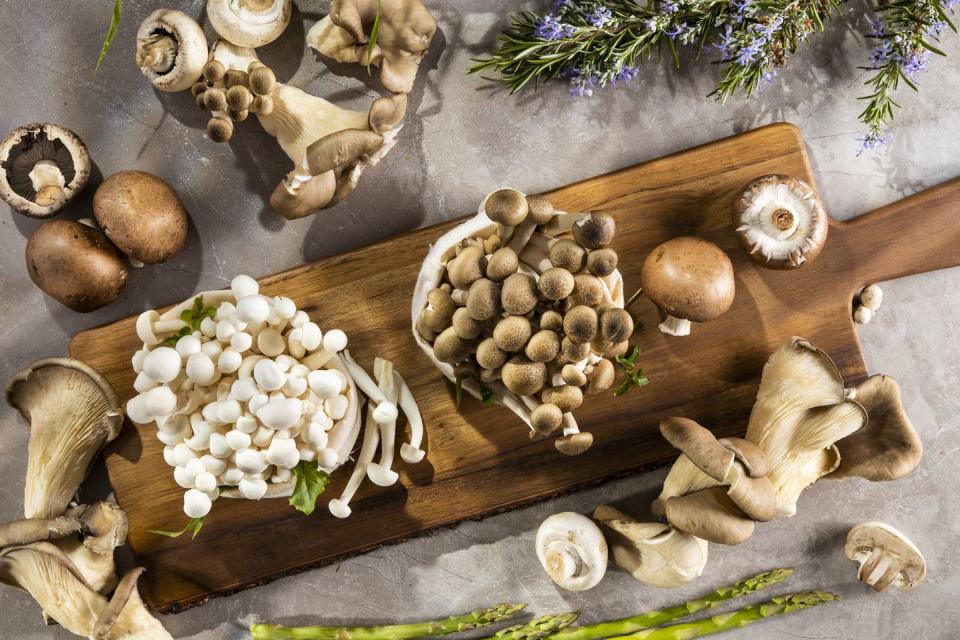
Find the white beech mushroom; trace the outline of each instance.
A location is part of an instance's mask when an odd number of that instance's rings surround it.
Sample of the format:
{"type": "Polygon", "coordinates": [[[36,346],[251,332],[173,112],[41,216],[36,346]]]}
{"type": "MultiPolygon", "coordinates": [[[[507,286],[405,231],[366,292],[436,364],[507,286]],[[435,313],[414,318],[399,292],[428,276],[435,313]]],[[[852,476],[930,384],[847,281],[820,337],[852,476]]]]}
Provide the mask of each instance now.
{"type": "Polygon", "coordinates": [[[559,586],[570,591],[585,591],[597,585],[605,574],[608,558],[608,549],[606,541],[597,525],[590,519],[580,514],[571,512],[560,512],[545,519],[538,529],[535,542],[538,559],[550,578],[559,586]]]}
{"type": "Polygon", "coordinates": [[[49,123],[33,123],[14,129],[0,143],[0,197],[17,213],[34,218],[49,218],[57,213],[80,192],[84,189],[89,179],[92,165],[86,146],[75,133],[64,127],[49,123]]]}
{"type": "Polygon", "coordinates": [[[238,46],[254,48],[263,46],[277,39],[288,26],[292,11],[292,0],[207,0],[207,17],[217,34],[238,46]]]}
{"type": "Polygon", "coordinates": [[[802,180],[783,175],[769,175],[757,179],[747,185],[735,203],[733,217],[736,234],[740,244],[754,262],[766,267],[776,269],[795,269],[815,259],[825,244],[829,230],[828,218],[814,189],[802,180]]]}
{"type": "Polygon", "coordinates": [[[391,93],[410,93],[420,62],[427,51],[437,26],[434,18],[419,0],[332,0],[329,14],[310,29],[306,37],[306,43],[320,54],[345,63],[373,64],[380,67],[382,85],[391,93]],[[371,30],[379,12],[377,41],[372,51],[368,44],[371,30]]]}
{"type": "Polygon", "coordinates": [[[735,294],[735,284],[732,264],[726,254],[716,245],[700,238],[683,236],[669,240],[656,247],[644,261],[641,272],[641,286],[645,294],[667,317],[658,327],[664,333],[676,336],[689,336],[691,322],[708,322],[724,314],[732,305],[735,294]]]}
{"type": "Polygon", "coordinates": [[[141,71],[155,87],[163,91],[176,92],[191,88],[201,77],[202,69],[208,58],[207,42],[202,29],[193,18],[180,11],[169,9],[159,9],[148,16],[140,25],[137,36],[136,62],[141,71]]]}
{"type": "Polygon", "coordinates": [[[924,579],[926,571],[926,564],[922,553],[902,532],[887,524],[879,522],[864,522],[854,527],[848,532],[844,549],[846,557],[860,563],[858,579],[878,591],[882,591],[892,584],[901,589],[915,589],[924,579]]]}
{"type": "MultiPolygon", "coordinates": [[[[398,473],[392,469],[396,437],[397,417],[395,413],[388,411],[378,423],[380,430],[381,456],[379,462],[370,462],[367,466],[366,473],[371,481],[380,486],[390,486],[396,483],[399,477],[398,473]]],[[[374,375],[378,382],[378,388],[384,394],[386,402],[396,406],[399,400],[399,388],[394,377],[392,363],[381,358],[376,358],[374,362],[374,375]]],[[[368,417],[373,417],[376,411],[372,410],[368,417]]]]}
{"type": "MultiPolygon", "coordinates": [[[[328,508],[331,514],[338,518],[348,518],[352,511],[348,504],[359,487],[367,473],[367,467],[373,460],[379,440],[379,428],[373,417],[374,407],[372,402],[368,408],[367,418],[364,430],[364,436],[351,477],[339,498],[332,499],[328,504],[328,508]]],[[[358,414],[357,418],[358,424],[361,418],[358,414]]]]}
{"type": "Polygon", "coordinates": [[[608,541],[615,564],[628,572],[639,581],[660,588],[675,588],[684,585],[702,574],[708,558],[708,545],[707,541],[662,523],[640,523],[610,506],[602,505],[595,509],[593,516],[603,526],[609,529],[608,541]]]}

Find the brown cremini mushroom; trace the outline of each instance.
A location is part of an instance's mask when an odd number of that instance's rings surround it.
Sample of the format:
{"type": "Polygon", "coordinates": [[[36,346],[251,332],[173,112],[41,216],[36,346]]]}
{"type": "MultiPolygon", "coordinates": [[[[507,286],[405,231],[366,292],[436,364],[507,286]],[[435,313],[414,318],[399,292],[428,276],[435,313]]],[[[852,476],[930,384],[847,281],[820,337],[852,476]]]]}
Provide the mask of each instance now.
{"type": "Polygon", "coordinates": [[[509,356],[507,352],[498,347],[495,340],[491,337],[483,340],[477,347],[476,356],[477,363],[484,369],[493,370],[498,369],[503,366],[509,356]]]}
{"type": "Polygon", "coordinates": [[[578,362],[588,357],[591,351],[591,346],[589,342],[581,343],[574,342],[569,336],[564,336],[561,342],[561,353],[565,362],[572,363],[578,362]]]}
{"type": "Polygon", "coordinates": [[[449,327],[439,334],[436,338],[433,344],[435,356],[439,361],[451,364],[456,364],[462,360],[467,356],[469,349],[469,344],[458,337],[454,328],[449,327]]]}
{"type": "Polygon", "coordinates": [[[645,260],[641,272],[641,285],[646,295],[667,317],[659,326],[661,331],[671,335],[680,336],[689,335],[690,322],[707,322],[724,314],[734,302],[735,284],[732,264],[726,254],[716,245],[700,238],[685,236],[667,241],[655,248],[645,260]]]}
{"type": "Polygon", "coordinates": [[[95,229],[71,220],[54,220],[45,222],[34,231],[26,245],[26,264],[29,275],[35,285],[59,302],[76,311],[83,312],[93,311],[117,299],[123,291],[128,277],[127,262],[103,233],[95,229]]]}
{"type": "Polygon", "coordinates": [[[531,396],[539,392],[546,380],[546,366],[542,363],[536,363],[521,355],[515,355],[502,366],[502,380],[505,386],[513,393],[520,396],[531,396]]]}
{"type": "Polygon", "coordinates": [[[482,248],[474,246],[466,246],[456,256],[447,263],[446,271],[448,279],[455,289],[469,289],[471,284],[483,277],[486,264],[482,248]]]}
{"type": "Polygon", "coordinates": [[[555,217],[556,213],[553,206],[548,200],[541,196],[527,196],[529,212],[529,218],[537,225],[543,225],[547,224],[555,217]]]}
{"type": "Polygon", "coordinates": [[[597,277],[588,273],[582,273],[575,276],[575,283],[571,298],[571,303],[579,305],[584,305],[590,307],[597,307],[603,301],[605,289],[601,280],[597,277]]]}
{"type": "Polygon", "coordinates": [[[571,364],[567,364],[562,367],[561,373],[561,377],[566,384],[581,387],[586,386],[588,379],[585,373],[577,367],[571,364]]]}
{"type": "Polygon", "coordinates": [[[570,385],[550,387],[543,390],[541,398],[543,402],[556,405],[564,413],[572,412],[581,406],[583,401],[583,393],[579,387],[570,385]]]}
{"type": "Polygon", "coordinates": [[[107,178],[96,191],[93,204],[96,219],[103,231],[119,249],[135,260],[145,264],[163,263],[181,250],[186,240],[188,228],[187,214],[177,193],[163,180],[151,174],[140,171],[121,171],[107,178]]]}
{"type": "Polygon", "coordinates": [[[548,310],[543,312],[540,318],[540,325],[541,329],[550,330],[560,334],[563,330],[563,317],[559,312],[552,310],[548,310]]]}
{"type": "Polygon", "coordinates": [[[440,333],[452,324],[453,316],[457,308],[451,297],[449,292],[438,288],[431,291],[428,295],[428,307],[423,311],[424,324],[432,331],[436,333],[440,333]]]}
{"type": "Polygon", "coordinates": [[[605,340],[614,343],[620,343],[628,339],[634,333],[634,324],[632,316],[625,309],[611,307],[604,310],[600,317],[600,336],[605,340]]]}
{"type": "Polygon", "coordinates": [[[464,307],[460,307],[453,313],[452,320],[452,325],[458,337],[464,340],[472,340],[478,337],[483,331],[483,323],[471,317],[468,310],[464,307]]]}
{"type": "Polygon", "coordinates": [[[615,378],[615,368],[610,360],[603,358],[593,365],[593,370],[586,375],[588,383],[587,394],[594,394],[599,393],[608,389],[613,385],[615,378]]]}
{"type": "Polygon", "coordinates": [[[545,436],[557,430],[561,425],[563,417],[560,408],[553,404],[545,403],[536,407],[531,413],[531,427],[536,435],[545,436]]]}
{"type": "Polygon", "coordinates": [[[525,355],[534,362],[550,362],[556,358],[560,350],[560,338],[557,333],[545,329],[541,329],[531,337],[525,348],[525,355]]]}
{"type": "Polygon", "coordinates": [[[588,215],[580,217],[573,225],[572,230],[573,237],[579,245],[587,249],[600,249],[610,244],[615,234],[615,223],[613,218],[608,214],[594,212],[588,215]]]}

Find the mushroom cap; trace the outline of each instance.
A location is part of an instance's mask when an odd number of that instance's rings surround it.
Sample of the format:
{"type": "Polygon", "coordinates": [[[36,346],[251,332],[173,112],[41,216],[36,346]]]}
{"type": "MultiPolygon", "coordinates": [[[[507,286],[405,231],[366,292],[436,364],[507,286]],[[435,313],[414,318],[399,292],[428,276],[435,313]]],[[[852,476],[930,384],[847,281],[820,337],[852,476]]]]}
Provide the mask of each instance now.
{"type": "Polygon", "coordinates": [[[239,46],[254,48],[264,46],[279,37],[289,23],[292,10],[292,0],[207,0],[207,17],[218,35],[239,46]]]}
{"type": "Polygon", "coordinates": [[[679,417],[671,417],[660,422],[660,431],[664,438],[674,447],[680,450],[695,465],[706,474],[718,482],[724,482],[735,460],[734,453],[719,443],[714,435],[707,429],[690,419],[679,417]]]}
{"type": "Polygon", "coordinates": [[[858,524],[849,531],[846,540],[844,550],[847,557],[860,563],[858,578],[878,591],[882,591],[891,584],[904,589],[914,589],[924,580],[926,571],[925,559],[917,547],[900,531],[885,523],[873,521],[858,524]]]}
{"type": "Polygon", "coordinates": [[[568,336],[564,336],[561,341],[561,354],[566,362],[578,362],[589,356],[591,351],[591,346],[589,342],[585,343],[579,343],[575,342],[568,336]]]}
{"type": "Polygon", "coordinates": [[[213,142],[222,143],[228,141],[232,136],[234,129],[232,119],[216,116],[207,121],[207,135],[213,142]]]}
{"type": "Polygon", "coordinates": [[[155,87],[163,91],[176,92],[189,88],[200,79],[209,55],[207,41],[202,29],[193,18],[183,12],[171,9],[158,9],[149,15],[140,25],[137,35],[137,63],[142,72],[155,87]],[[175,47],[173,52],[163,50],[169,43],[175,47]],[[168,55],[151,55],[164,53],[168,55]]]}
{"type": "Polygon", "coordinates": [[[405,115],[407,106],[407,95],[402,93],[386,97],[380,97],[373,101],[368,116],[368,123],[372,131],[383,134],[392,129],[401,122],[405,115]]]}
{"type": "Polygon", "coordinates": [[[583,395],[582,391],[579,387],[571,385],[558,386],[545,388],[542,393],[542,398],[543,402],[553,404],[560,408],[563,413],[573,412],[582,405],[583,399],[583,395]]]}
{"type": "Polygon", "coordinates": [[[572,294],[572,303],[595,307],[599,305],[603,302],[605,290],[603,282],[597,277],[588,273],[580,273],[574,277],[575,284],[572,294]]]}
{"type": "Polygon", "coordinates": [[[500,189],[490,194],[487,198],[483,207],[486,214],[493,221],[507,227],[515,227],[525,220],[529,211],[527,200],[521,192],[511,189],[500,189]]]}
{"type": "Polygon", "coordinates": [[[33,283],[57,301],[78,312],[90,312],[114,301],[121,295],[127,281],[128,272],[126,261],[102,232],[71,220],[52,220],[41,224],[32,234],[27,244],[25,253],[27,270],[33,283]]]}
{"type": "Polygon", "coordinates": [[[663,311],[671,316],[696,322],[705,322],[715,319],[727,311],[734,301],[735,287],[733,267],[726,253],[713,243],[696,237],[683,236],[666,241],[655,248],[643,263],[641,274],[641,285],[647,297],[663,311]]]}
{"type": "Polygon", "coordinates": [[[565,299],[573,292],[575,284],[574,276],[564,268],[552,267],[545,270],[541,275],[537,284],[539,290],[541,295],[548,300],[557,301],[565,299]]]}
{"type": "Polygon", "coordinates": [[[443,289],[437,288],[430,292],[427,297],[428,302],[428,306],[424,311],[424,324],[433,332],[438,333],[451,326],[454,314],[457,308],[449,292],[443,289]]]}
{"type": "Polygon", "coordinates": [[[483,249],[474,245],[464,246],[455,257],[448,261],[446,268],[447,277],[454,288],[467,290],[473,282],[484,277],[485,260],[483,249]]]}
{"type": "Polygon", "coordinates": [[[608,548],[602,533],[595,523],[585,516],[571,512],[562,512],[549,517],[539,527],[536,537],[536,549],[538,558],[552,580],[562,588],[572,591],[585,591],[599,583],[605,572],[608,559],[608,548]]]}
{"type": "Polygon", "coordinates": [[[478,337],[482,333],[484,326],[482,322],[471,317],[468,310],[464,307],[460,307],[455,310],[452,317],[452,325],[459,338],[466,340],[472,340],[478,337]]]}
{"type": "Polygon", "coordinates": [[[559,353],[561,340],[558,334],[550,330],[542,329],[532,335],[525,348],[525,355],[535,362],[549,362],[555,359],[559,353]]]}
{"type": "Polygon", "coordinates": [[[547,374],[546,367],[543,363],[536,363],[531,361],[523,355],[515,355],[502,366],[502,381],[511,392],[519,396],[531,396],[539,392],[545,383],[547,374]]]}
{"type": "Polygon", "coordinates": [[[559,333],[563,331],[563,316],[558,312],[554,310],[545,310],[540,318],[540,328],[550,330],[559,333]]]}
{"type": "Polygon", "coordinates": [[[554,443],[557,450],[564,455],[573,456],[579,455],[587,451],[593,445],[593,435],[587,432],[579,432],[566,435],[557,439],[554,443]]]}
{"type": "Polygon", "coordinates": [[[509,356],[507,352],[498,347],[494,338],[490,337],[483,340],[477,347],[475,356],[477,362],[483,369],[492,370],[498,369],[503,366],[509,356]]]}
{"type": "Polygon", "coordinates": [[[516,252],[510,247],[501,247],[495,251],[487,261],[486,272],[487,278],[496,282],[501,282],[507,279],[511,275],[516,273],[519,266],[519,260],[516,252]]]}
{"type": "Polygon", "coordinates": [[[571,308],[566,314],[564,318],[563,328],[567,338],[573,342],[579,344],[589,343],[597,335],[598,325],[598,320],[596,312],[590,307],[583,305],[578,305],[571,308]]]}
{"type": "Polygon", "coordinates": [[[608,214],[594,212],[588,215],[582,216],[572,225],[572,234],[577,243],[587,249],[600,249],[610,244],[614,238],[616,226],[613,217],[608,214]]]}
{"type": "Polygon", "coordinates": [[[105,445],[118,435],[123,423],[123,412],[118,396],[108,381],[96,371],[80,361],[67,358],[51,358],[38,361],[13,376],[6,386],[6,400],[29,423],[30,435],[24,505],[24,513],[27,518],[51,518],[63,514],[87,474],[92,462],[105,445]]]}
{"type": "Polygon", "coordinates": [[[611,307],[604,310],[600,317],[599,332],[601,337],[608,342],[619,343],[628,340],[634,331],[634,322],[632,317],[629,312],[621,308],[615,307],[611,307]]]}
{"type": "Polygon", "coordinates": [[[8,134],[0,144],[0,196],[15,212],[29,217],[41,219],[52,217],[71,201],[85,188],[90,176],[91,162],[86,146],[74,132],[55,124],[47,123],[33,123],[19,127],[8,134]]]}
{"type": "Polygon", "coordinates": [[[562,412],[560,408],[553,404],[548,403],[544,403],[537,406],[531,413],[531,427],[537,435],[545,436],[555,431],[561,426],[563,418],[562,412]]]}
{"type": "Polygon", "coordinates": [[[666,519],[676,528],[708,541],[728,545],[737,545],[747,540],[754,532],[755,522],[741,512],[727,495],[724,488],[717,487],[667,499],[665,505],[666,519]]]}
{"type": "Polygon", "coordinates": [[[501,294],[502,307],[505,312],[512,315],[524,315],[533,310],[538,301],[538,288],[536,280],[533,276],[523,273],[514,273],[506,278],[503,284],[501,294]]]}
{"type": "Polygon", "coordinates": [[[549,261],[553,266],[565,269],[572,274],[576,274],[583,270],[586,263],[587,251],[573,240],[568,238],[564,238],[559,240],[552,244],[548,252],[549,261]]]}
{"type": "Polygon", "coordinates": [[[353,129],[343,129],[329,134],[317,140],[309,145],[306,150],[306,160],[311,174],[316,176],[329,171],[339,171],[355,162],[373,154],[384,145],[384,137],[380,134],[369,130],[353,129]]]}
{"type": "Polygon", "coordinates": [[[337,189],[337,180],[334,172],[328,172],[315,176],[302,184],[296,189],[292,189],[287,186],[286,181],[281,181],[274,190],[270,197],[270,207],[286,219],[291,220],[302,218],[312,214],[319,209],[327,206],[333,199],[337,189]]]}
{"type": "Polygon", "coordinates": [[[588,252],[586,267],[590,273],[598,277],[603,278],[608,276],[616,270],[618,265],[618,255],[615,250],[608,248],[604,248],[588,252]]]}
{"type": "Polygon", "coordinates": [[[438,335],[434,341],[433,345],[436,358],[442,362],[450,364],[456,364],[462,360],[468,355],[469,349],[469,344],[458,337],[453,327],[449,327],[438,335]]]}
{"type": "Polygon", "coordinates": [[[741,438],[732,437],[718,439],[718,443],[734,453],[736,460],[741,464],[751,477],[757,478],[766,476],[769,472],[769,462],[766,455],[761,448],[752,442],[741,438]]]}
{"type": "Polygon", "coordinates": [[[471,318],[481,321],[497,317],[501,310],[501,290],[500,285],[481,277],[470,285],[466,303],[466,308],[471,318]]]}
{"type": "Polygon", "coordinates": [[[754,180],[744,188],[733,209],[733,224],[739,243],[755,263],[774,269],[795,269],[816,258],[825,244],[829,228],[828,217],[818,196],[812,187],[800,179],[782,175],[767,175],[754,180]]]}
{"type": "Polygon", "coordinates": [[[129,170],[115,173],[104,181],[96,191],[93,204],[96,219],[103,231],[120,250],[137,260],[146,264],[154,264],[164,262],[180,251],[186,240],[188,228],[188,217],[179,197],[170,185],[160,178],[142,171],[129,170]]]}
{"type": "Polygon", "coordinates": [[[526,196],[529,210],[529,218],[537,225],[544,225],[548,223],[555,217],[556,213],[552,204],[547,199],[542,196],[526,196]]]}
{"type": "Polygon", "coordinates": [[[855,387],[848,395],[866,409],[867,421],[864,427],[835,443],[840,453],[840,463],[838,468],[830,474],[830,478],[841,479],[849,477],[860,477],[873,481],[885,481],[898,479],[907,476],[917,468],[923,455],[923,445],[902,404],[899,384],[891,377],[879,374],[870,377],[855,387]]]}
{"type": "Polygon", "coordinates": [[[588,379],[585,373],[579,368],[571,364],[567,364],[562,367],[561,373],[561,377],[566,384],[581,387],[587,384],[588,379]]]}
{"type": "Polygon", "coordinates": [[[595,394],[607,390],[613,385],[616,373],[612,362],[606,358],[602,358],[593,365],[593,370],[587,376],[588,383],[587,394],[595,394]]]}
{"type": "Polygon", "coordinates": [[[522,351],[532,336],[532,328],[528,319],[523,316],[509,316],[499,321],[493,331],[493,338],[497,346],[504,351],[511,353],[522,351]]]}

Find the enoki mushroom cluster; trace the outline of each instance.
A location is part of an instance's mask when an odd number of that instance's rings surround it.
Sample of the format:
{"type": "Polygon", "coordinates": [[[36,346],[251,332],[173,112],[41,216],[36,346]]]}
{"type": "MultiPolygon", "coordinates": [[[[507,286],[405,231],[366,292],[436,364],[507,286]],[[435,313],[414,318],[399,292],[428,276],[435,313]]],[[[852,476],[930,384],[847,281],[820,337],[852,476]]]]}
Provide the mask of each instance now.
{"type": "Polygon", "coordinates": [[[563,429],[556,445],[561,452],[572,455],[583,453],[592,443],[592,434],[580,432],[572,413],[582,404],[584,394],[609,389],[614,379],[614,366],[610,359],[626,352],[635,323],[623,307],[622,277],[617,269],[617,253],[609,247],[615,234],[614,219],[605,213],[575,214],[557,211],[543,198],[504,188],[485,198],[476,217],[443,235],[429,252],[422,269],[413,301],[414,332],[418,342],[442,372],[474,395],[485,399],[495,397],[518,414],[539,437],[563,429]]]}

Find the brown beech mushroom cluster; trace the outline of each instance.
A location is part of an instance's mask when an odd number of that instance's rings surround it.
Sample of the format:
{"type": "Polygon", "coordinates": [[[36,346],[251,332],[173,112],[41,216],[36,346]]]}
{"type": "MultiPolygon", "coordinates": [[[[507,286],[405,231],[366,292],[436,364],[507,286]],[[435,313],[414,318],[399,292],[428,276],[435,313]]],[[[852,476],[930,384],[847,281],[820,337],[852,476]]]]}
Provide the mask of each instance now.
{"type": "Polygon", "coordinates": [[[572,415],[584,401],[584,395],[610,389],[615,375],[611,358],[626,352],[634,327],[633,319],[623,308],[622,278],[617,270],[617,253],[609,247],[615,236],[615,220],[605,213],[573,214],[555,211],[546,199],[503,188],[486,197],[477,216],[440,238],[426,257],[412,305],[415,337],[442,372],[475,396],[499,399],[529,424],[533,435],[542,437],[561,431],[556,447],[568,456],[581,453],[592,445],[592,435],[580,431],[572,415]]]}

